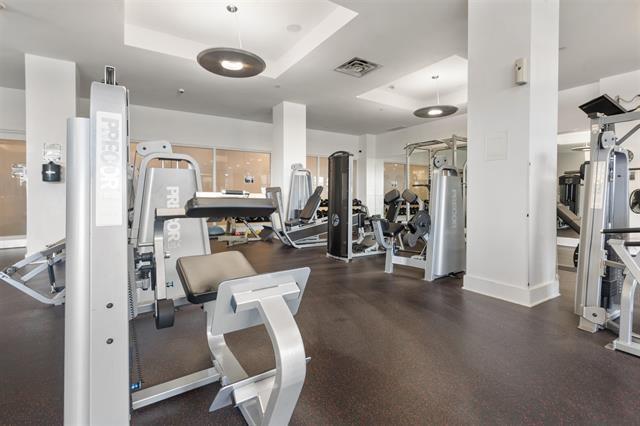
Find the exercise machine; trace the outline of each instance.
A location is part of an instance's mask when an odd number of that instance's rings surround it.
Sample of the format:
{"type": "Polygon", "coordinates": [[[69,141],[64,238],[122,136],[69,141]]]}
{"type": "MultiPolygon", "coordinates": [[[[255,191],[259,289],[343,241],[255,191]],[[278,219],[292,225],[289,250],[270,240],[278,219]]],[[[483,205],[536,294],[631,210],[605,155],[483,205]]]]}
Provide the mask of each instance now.
{"type": "Polygon", "coordinates": [[[560,194],[559,195],[559,201],[566,206],[576,215],[579,215],[580,191],[581,177],[579,172],[566,172],[558,178],[560,194]]]}
{"type": "Polygon", "coordinates": [[[405,190],[402,195],[408,206],[417,201],[420,207],[415,215],[404,225],[395,225],[384,219],[378,218],[372,220],[375,235],[378,243],[386,249],[385,273],[393,273],[394,265],[402,265],[424,270],[424,279],[429,281],[465,270],[466,249],[464,227],[464,215],[462,209],[462,183],[456,169],[444,166],[434,171],[432,178],[431,202],[428,208],[418,196],[409,190],[405,190]],[[396,243],[402,232],[406,232],[406,241],[414,248],[421,239],[425,245],[420,254],[408,257],[399,255],[396,243]]]}
{"type": "MultiPolygon", "coordinates": [[[[131,180],[128,186],[133,195],[127,199],[133,199],[128,234],[128,244],[132,259],[132,279],[137,283],[131,294],[136,313],[152,311],[154,299],[153,284],[154,263],[153,258],[155,209],[160,208],[173,208],[183,206],[194,193],[202,191],[201,176],[197,162],[190,156],[173,152],[171,144],[165,141],[139,142],[136,147],[136,154],[142,157],[138,170],[131,170],[136,161],[131,162],[129,173],[131,180]],[[161,167],[166,162],[176,166],[168,168],[161,167]]],[[[166,223],[167,231],[165,238],[166,255],[163,261],[167,272],[166,277],[168,295],[178,306],[187,303],[176,269],[176,260],[181,257],[201,253],[209,247],[209,242],[205,220],[192,221],[176,219],[166,223]]]]}
{"type": "MultiPolygon", "coordinates": [[[[133,251],[134,270],[132,278],[136,283],[136,287],[132,293],[136,312],[151,311],[154,292],[150,290],[152,279],[153,226],[155,209],[159,207],[182,206],[188,198],[201,189],[201,177],[197,162],[190,156],[173,152],[171,144],[166,141],[149,141],[137,143],[135,156],[141,158],[139,166],[135,168],[136,158],[132,159],[127,166],[128,204],[128,243],[133,251]],[[161,167],[168,162],[176,167],[167,168],[161,167]],[[177,167],[185,163],[186,167],[177,167]]],[[[43,250],[15,264],[0,273],[0,278],[43,303],[58,305],[63,304],[65,300],[64,286],[55,278],[54,265],[65,259],[65,241],[61,240],[47,247],[43,250]],[[46,268],[48,272],[51,295],[47,296],[30,288],[26,283],[46,268]],[[29,266],[38,264],[34,268],[28,271],[29,266]],[[21,275],[21,269],[27,272],[21,275]]],[[[175,220],[168,224],[167,241],[168,251],[165,261],[168,271],[169,293],[178,305],[186,303],[184,292],[178,282],[175,264],[178,257],[201,252],[203,247],[209,245],[208,240],[201,239],[203,222],[199,224],[175,220]]]]}
{"type": "Polygon", "coordinates": [[[266,189],[265,195],[274,202],[276,209],[271,216],[271,225],[265,225],[260,233],[261,240],[270,240],[275,236],[284,244],[288,246],[300,249],[300,248],[324,246],[326,243],[326,238],[322,237],[327,233],[327,222],[326,218],[317,218],[317,211],[321,201],[321,194],[324,188],[320,185],[308,198],[303,208],[296,213],[297,218],[286,221],[284,219],[282,197],[282,192],[280,187],[270,187],[266,189]]]}
{"type": "Polygon", "coordinates": [[[290,179],[289,193],[285,221],[293,221],[299,218],[300,215],[307,205],[309,198],[313,196],[317,190],[313,191],[312,175],[310,170],[306,169],[302,164],[293,164],[290,179]]]}
{"type": "MultiPolygon", "coordinates": [[[[640,268],[636,261],[636,256],[630,253],[628,247],[640,247],[640,242],[636,241],[626,241],[620,238],[613,238],[608,241],[609,245],[616,254],[624,266],[624,279],[620,295],[620,314],[618,322],[618,338],[611,343],[611,348],[640,357],[640,337],[633,332],[635,293],[640,276],[640,268]]],[[[640,232],[640,228],[627,228],[614,230],[610,229],[602,232],[620,235],[640,232]]]]}
{"type": "MultiPolygon", "coordinates": [[[[293,317],[298,309],[309,274],[308,267],[259,275],[240,252],[210,253],[209,245],[203,245],[202,252],[176,258],[177,280],[188,302],[203,305],[207,318],[205,331],[213,363],[211,368],[147,388],[139,388],[139,384],[130,380],[130,353],[130,323],[137,315],[132,293],[135,288],[135,249],[128,241],[128,217],[127,200],[130,194],[127,183],[128,121],[128,96],[126,88],[115,85],[115,70],[107,68],[104,83],[92,83],[90,98],[90,118],[71,118],[68,122],[67,197],[67,258],[66,278],[64,422],[70,425],[108,425],[129,423],[131,411],[220,380],[222,387],[211,404],[210,411],[234,403],[250,425],[280,425],[288,423],[303,385],[308,360],[298,328],[293,317]],[[224,341],[224,334],[260,324],[265,325],[274,347],[276,368],[252,377],[248,376],[224,341]]],[[[202,233],[197,240],[206,239],[206,227],[201,226],[206,216],[233,217],[267,216],[276,210],[271,200],[264,198],[213,197],[205,193],[191,194],[184,205],[155,208],[153,224],[153,250],[145,259],[151,258],[151,285],[153,310],[157,328],[170,327],[174,321],[175,304],[170,295],[165,239],[172,231],[170,221],[180,220],[181,226],[192,221],[202,233]]]]}
{"type": "Polygon", "coordinates": [[[579,106],[591,119],[590,161],[585,168],[585,181],[576,283],[575,313],[580,317],[579,328],[592,333],[604,328],[620,332],[622,317],[629,318],[633,315],[633,301],[626,300],[623,305],[620,299],[634,296],[627,285],[627,295],[623,294],[625,290],[625,266],[631,278],[635,270],[622,246],[628,245],[629,207],[627,203],[629,178],[629,164],[628,151],[622,146],[640,127],[638,123],[619,139],[615,131],[616,124],[640,121],[640,111],[628,112],[606,94],[579,106]]]}
{"type": "Polygon", "coordinates": [[[64,303],[65,292],[64,285],[57,280],[55,273],[55,265],[64,261],[65,257],[65,240],[61,240],[46,246],[45,249],[31,255],[0,271],[0,279],[20,291],[28,295],[34,299],[42,303],[57,306],[64,303]],[[46,295],[29,285],[40,274],[46,269],[50,292],[46,295]]]}
{"type": "Polygon", "coordinates": [[[355,258],[364,256],[375,255],[385,253],[380,248],[371,232],[365,232],[369,219],[368,211],[365,206],[359,206],[358,212],[354,212],[352,203],[353,185],[352,177],[353,163],[352,153],[344,151],[339,151],[332,154],[329,158],[329,202],[327,214],[328,222],[327,245],[327,257],[348,262],[355,258]]]}
{"type": "Polygon", "coordinates": [[[285,245],[296,248],[316,247],[326,245],[327,219],[318,217],[318,209],[322,203],[321,196],[324,187],[319,186],[312,190],[312,177],[311,172],[300,164],[294,164],[292,167],[288,203],[285,209],[281,187],[270,187],[266,189],[265,195],[274,201],[277,210],[271,215],[271,225],[265,225],[260,233],[261,240],[269,241],[275,236],[285,245]]]}
{"type": "MultiPolygon", "coordinates": [[[[467,142],[467,138],[453,134],[450,138],[436,139],[411,143],[404,146],[406,166],[405,171],[405,188],[417,194],[424,193],[422,198],[426,204],[429,204],[431,197],[429,192],[432,185],[433,175],[435,171],[443,167],[449,167],[455,169],[461,177],[463,211],[466,213],[466,192],[467,188],[466,173],[467,163],[466,158],[467,142]],[[426,167],[427,171],[426,181],[411,181],[413,165],[421,165],[426,167]],[[424,187],[428,191],[420,191],[424,187]]],[[[406,213],[405,220],[409,219],[411,209],[408,203],[405,209],[406,213]]]]}

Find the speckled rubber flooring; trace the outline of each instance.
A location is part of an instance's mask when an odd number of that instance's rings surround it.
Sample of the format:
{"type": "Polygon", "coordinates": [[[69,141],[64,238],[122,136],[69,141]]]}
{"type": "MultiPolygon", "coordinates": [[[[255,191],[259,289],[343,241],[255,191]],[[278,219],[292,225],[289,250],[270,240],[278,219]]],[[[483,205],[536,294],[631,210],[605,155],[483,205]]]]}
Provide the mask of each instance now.
{"type": "MultiPolygon", "coordinates": [[[[322,249],[292,250],[268,242],[239,246],[260,273],[302,266],[312,267],[311,277],[297,318],[310,361],[305,385],[291,423],[298,425],[377,424],[640,424],[640,359],[603,348],[614,336],[607,331],[592,335],[576,329],[577,319],[572,312],[575,273],[560,269],[562,297],[530,309],[461,290],[461,279],[445,279],[432,283],[421,281],[417,270],[399,268],[394,276],[383,274],[383,257],[360,259],[350,264],[327,260],[322,249]]],[[[45,307],[6,285],[0,283],[0,424],[62,424],[63,415],[63,355],[64,307],[45,307]]],[[[198,307],[192,306],[179,310],[174,328],[155,331],[151,317],[137,319],[145,385],[151,385],[211,366],[204,334],[204,315],[198,307]]],[[[211,414],[207,410],[218,388],[217,383],[132,413],[132,424],[212,424],[244,424],[240,413],[231,407],[211,414]]],[[[273,354],[265,330],[260,327],[230,334],[227,341],[250,374],[273,368],[273,354]]],[[[10,265],[25,253],[19,250],[0,250],[0,265],[10,265]]],[[[566,262],[571,253],[563,253],[566,262]]]]}

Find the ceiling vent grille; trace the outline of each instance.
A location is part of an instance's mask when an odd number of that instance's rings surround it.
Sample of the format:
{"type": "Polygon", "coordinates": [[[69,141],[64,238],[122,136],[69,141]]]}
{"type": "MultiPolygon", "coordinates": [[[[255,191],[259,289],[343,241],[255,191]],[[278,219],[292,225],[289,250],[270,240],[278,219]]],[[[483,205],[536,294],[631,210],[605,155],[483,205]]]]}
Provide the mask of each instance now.
{"type": "Polygon", "coordinates": [[[334,69],[339,72],[355,77],[359,78],[379,68],[381,66],[375,63],[359,58],[355,57],[334,69]]]}
{"type": "Polygon", "coordinates": [[[400,126],[392,128],[386,130],[387,132],[391,132],[401,130],[406,128],[406,126],[400,126]]]}

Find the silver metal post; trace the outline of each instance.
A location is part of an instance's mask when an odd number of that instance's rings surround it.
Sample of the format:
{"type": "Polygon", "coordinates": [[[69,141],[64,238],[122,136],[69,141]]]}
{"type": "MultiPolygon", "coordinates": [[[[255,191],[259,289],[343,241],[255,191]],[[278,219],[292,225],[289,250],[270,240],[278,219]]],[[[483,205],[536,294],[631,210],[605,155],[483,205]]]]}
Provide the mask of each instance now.
{"type": "Polygon", "coordinates": [[[72,118],[67,121],[68,150],[67,154],[66,223],[66,251],[68,255],[66,265],[65,351],[64,380],[64,423],[70,425],[89,425],[90,367],[90,298],[89,275],[90,197],[90,120],[85,118],[72,118]]]}

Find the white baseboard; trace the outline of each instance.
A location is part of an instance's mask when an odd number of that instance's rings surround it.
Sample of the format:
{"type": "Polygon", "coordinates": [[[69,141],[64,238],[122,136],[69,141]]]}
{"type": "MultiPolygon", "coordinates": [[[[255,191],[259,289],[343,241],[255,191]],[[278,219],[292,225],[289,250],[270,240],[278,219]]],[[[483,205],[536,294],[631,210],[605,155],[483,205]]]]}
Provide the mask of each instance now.
{"type": "Polygon", "coordinates": [[[18,248],[22,248],[26,247],[26,236],[10,236],[8,237],[0,237],[0,249],[18,248]]]}
{"type": "Polygon", "coordinates": [[[559,289],[559,283],[557,277],[552,281],[546,283],[542,283],[532,287],[523,287],[489,280],[467,274],[464,278],[463,289],[524,306],[531,307],[560,296],[559,289]]]}

